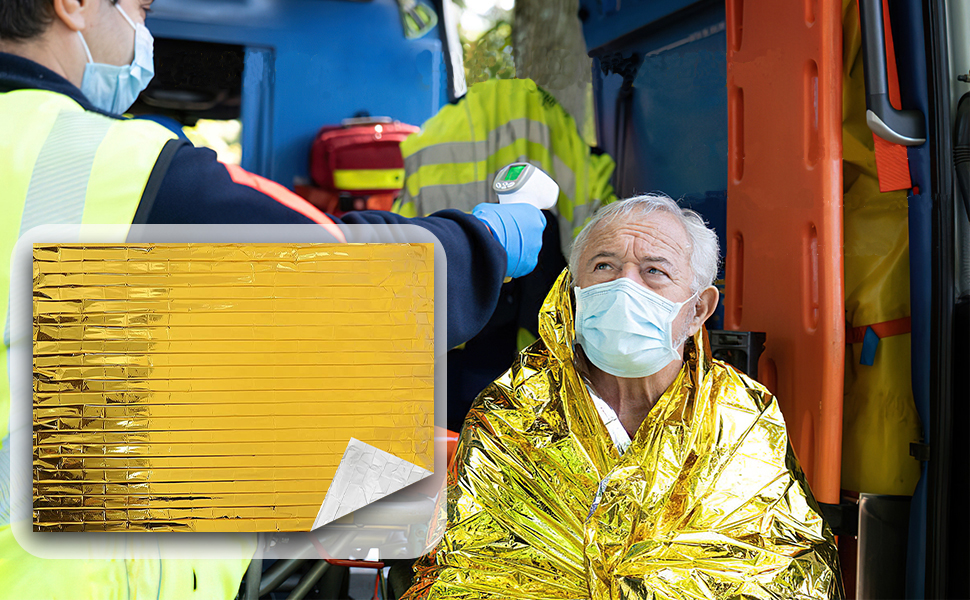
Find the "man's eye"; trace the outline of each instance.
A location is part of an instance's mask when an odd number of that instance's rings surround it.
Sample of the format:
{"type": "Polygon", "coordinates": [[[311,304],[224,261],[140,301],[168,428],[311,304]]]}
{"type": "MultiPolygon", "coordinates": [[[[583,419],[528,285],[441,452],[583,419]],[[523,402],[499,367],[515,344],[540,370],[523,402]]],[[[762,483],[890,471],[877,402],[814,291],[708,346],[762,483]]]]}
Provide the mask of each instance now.
{"type": "Polygon", "coordinates": [[[605,270],[611,266],[607,263],[599,263],[595,265],[594,270],[605,270]]]}
{"type": "Polygon", "coordinates": [[[654,267],[649,267],[646,272],[649,274],[658,275],[662,275],[666,276],[667,274],[663,271],[659,269],[654,267]]]}

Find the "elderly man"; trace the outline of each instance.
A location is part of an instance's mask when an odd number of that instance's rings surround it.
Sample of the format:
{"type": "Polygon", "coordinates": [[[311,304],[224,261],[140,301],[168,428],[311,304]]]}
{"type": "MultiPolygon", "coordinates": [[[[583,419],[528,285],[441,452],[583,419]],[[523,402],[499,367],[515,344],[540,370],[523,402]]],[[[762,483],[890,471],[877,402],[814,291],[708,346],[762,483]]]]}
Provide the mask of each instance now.
{"type": "Polygon", "coordinates": [[[843,594],[833,533],[823,521],[790,445],[777,401],[763,386],[711,357],[703,326],[719,298],[713,284],[718,258],[717,238],[696,213],[681,209],[667,196],[647,195],[609,205],[599,212],[576,239],[568,268],[550,292],[540,314],[541,340],[526,349],[508,372],[481,393],[466,420],[449,482],[447,530],[438,548],[418,562],[410,598],[841,598],[843,594]]]}

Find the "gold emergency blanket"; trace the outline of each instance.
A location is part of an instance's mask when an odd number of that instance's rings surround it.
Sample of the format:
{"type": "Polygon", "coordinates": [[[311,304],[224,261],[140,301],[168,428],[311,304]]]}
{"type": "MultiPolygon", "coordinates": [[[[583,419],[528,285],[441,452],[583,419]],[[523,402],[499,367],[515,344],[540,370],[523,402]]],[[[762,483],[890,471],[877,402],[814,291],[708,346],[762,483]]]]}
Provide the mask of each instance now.
{"type": "Polygon", "coordinates": [[[481,394],[466,419],[449,479],[447,531],[438,547],[416,564],[416,578],[408,598],[660,599],[797,598],[841,598],[843,594],[833,533],[822,520],[789,443],[778,403],[761,385],[712,358],[703,332],[689,342],[684,368],[646,418],[625,454],[619,455],[573,363],[574,326],[570,276],[564,272],[550,293],[540,313],[541,340],[524,350],[516,364],[481,394]]]}
{"type": "Polygon", "coordinates": [[[429,244],[59,244],[33,247],[34,302],[33,509],[35,531],[309,531],[352,437],[424,469],[433,469],[434,335],[434,247],[429,244]]]}

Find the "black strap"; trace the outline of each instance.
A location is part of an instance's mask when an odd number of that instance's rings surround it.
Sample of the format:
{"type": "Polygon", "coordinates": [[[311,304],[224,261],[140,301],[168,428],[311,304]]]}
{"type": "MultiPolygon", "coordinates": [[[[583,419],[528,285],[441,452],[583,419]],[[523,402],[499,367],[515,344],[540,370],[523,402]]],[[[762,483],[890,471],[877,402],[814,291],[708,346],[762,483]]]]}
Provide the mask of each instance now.
{"type": "Polygon", "coordinates": [[[158,157],[149,177],[141,199],[132,221],[133,225],[146,224],[161,186],[176,152],[184,145],[189,143],[185,139],[171,139],[165,144],[158,157]]]}

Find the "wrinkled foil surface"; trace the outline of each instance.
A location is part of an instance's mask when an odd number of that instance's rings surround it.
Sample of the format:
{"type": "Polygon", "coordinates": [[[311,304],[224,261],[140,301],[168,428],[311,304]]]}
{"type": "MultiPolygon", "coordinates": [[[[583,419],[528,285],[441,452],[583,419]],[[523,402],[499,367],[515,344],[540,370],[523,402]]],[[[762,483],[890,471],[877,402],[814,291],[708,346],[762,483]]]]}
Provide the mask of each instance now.
{"type": "Polygon", "coordinates": [[[712,360],[704,331],[688,342],[683,369],[640,426],[630,447],[622,456],[617,452],[574,365],[571,280],[565,271],[547,298],[540,315],[540,340],[522,352],[513,367],[479,395],[465,423],[449,477],[447,529],[439,546],[415,565],[416,578],[407,598],[677,599],[780,598],[842,598],[843,592],[832,530],[824,523],[791,447],[777,401],[764,387],[719,361],[712,360]]]}
{"type": "Polygon", "coordinates": [[[434,252],[431,244],[62,244],[34,246],[33,514],[35,531],[310,531],[351,437],[424,469],[433,469],[434,367],[434,252]]]}

